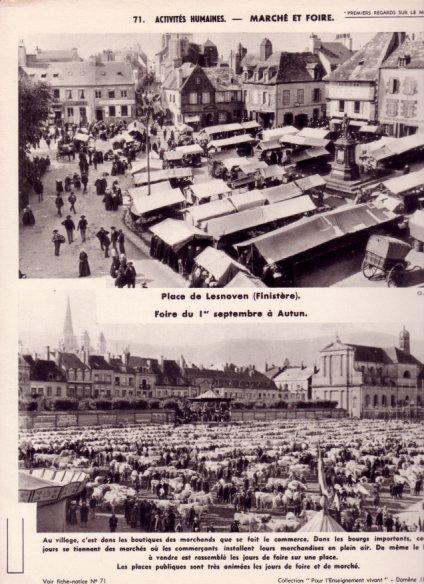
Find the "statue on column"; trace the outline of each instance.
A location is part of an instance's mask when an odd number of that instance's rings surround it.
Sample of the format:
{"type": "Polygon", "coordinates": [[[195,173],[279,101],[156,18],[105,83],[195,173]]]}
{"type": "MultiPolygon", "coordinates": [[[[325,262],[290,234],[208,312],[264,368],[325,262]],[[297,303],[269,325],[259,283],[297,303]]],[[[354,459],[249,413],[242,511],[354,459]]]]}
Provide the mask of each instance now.
{"type": "Polygon", "coordinates": [[[346,113],[345,112],[342,120],[341,125],[342,136],[347,139],[348,137],[349,119],[346,113]]]}

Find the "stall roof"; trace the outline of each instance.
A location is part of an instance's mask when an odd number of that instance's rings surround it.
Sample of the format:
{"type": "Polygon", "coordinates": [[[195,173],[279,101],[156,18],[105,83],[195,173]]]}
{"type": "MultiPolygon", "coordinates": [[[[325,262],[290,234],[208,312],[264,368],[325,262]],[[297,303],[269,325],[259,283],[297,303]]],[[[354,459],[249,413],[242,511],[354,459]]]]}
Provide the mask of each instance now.
{"type": "Polygon", "coordinates": [[[377,197],[377,198],[373,200],[373,204],[377,207],[382,207],[387,209],[393,212],[399,211],[404,208],[403,204],[400,198],[387,195],[381,192],[377,197]]]}
{"type": "Polygon", "coordinates": [[[134,122],[129,123],[127,127],[127,130],[130,134],[132,132],[136,132],[143,133],[145,129],[145,125],[141,122],[137,120],[133,121],[134,122]]]}
{"type": "Polygon", "coordinates": [[[298,197],[302,195],[303,193],[302,189],[294,182],[290,182],[290,183],[279,185],[265,189],[261,191],[263,195],[268,201],[270,203],[277,203],[298,197]]]}
{"type": "Polygon", "coordinates": [[[296,134],[297,135],[285,135],[280,138],[280,142],[288,144],[309,146],[312,147],[320,147],[325,148],[330,142],[330,140],[296,134]]]}
{"type": "Polygon", "coordinates": [[[226,158],[222,160],[222,165],[228,170],[230,170],[235,167],[240,167],[240,164],[244,164],[243,163],[246,159],[240,156],[236,157],[226,158]]]}
{"type": "Polygon", "coordinates": [[[242,128],[246,130],[251,129],[260,129],[262,126],[257,122],[252,120],[250,121],[242,122],[241,124],[242,128]]]}
{"type": "Polygon", "coordinates": [[[285,168],[277,164],[273,164],[275,165],[268,165],[265,167],[261,169],[260,174],[265,178],[279,178],[283,176],[286,172],[285,168]]]}
{"type": "Polygon", "coordinates": [[[164,242],[176,251],[182,248],[187,243],[196,239],[203,239],[212,240],[212,236],[191,225],[187,222],[169,218],[151,227],[150,230],[164,242]]]}
{"type": "Polygon", "coordinates": [[[214,196],[222,195],[223,194],[228,193],[232,190],[228,186],[223,180],[219,179],[213,179],[207,181],[193,184],[190,188],[196,198],[196,199],[200,200],[214,196]]]}
{"type": "Polygon", "coordinates": [[[234,206],[229,198],[224,198],[224,199],[212,201],[201,205],[195,205],[189,208],[188,215],[194,225],[211,218],[217,217],[235,212],[234,206]]]}
{"type": "Polygon", "coordinates": [[[220,287],[225,286],[239,271],[243,272],[247,271],[245,267],[233,259],[224,252],[213,247],[209,246],[202,251],[195,259],[195,263],[209,272],[215,279],[220,287]]]}
{"type": "Polygon", "coordinates": [[[359,131],[365,133],[377,133],[379,130],[379,126],[377,125],[365,125],[361,126],[359,131]]]}
{"type": "Polygon", "coordinates": [[[228,123],[230,124],[225,124],[212,126],[203,128],[203,132],[210,136],[214,134],[218,134],[219,133],[232,131],[243,130],[243,126],[239,123],[228,123]]]}
{"type": "Polygon", "coordinates": [[[291,160],[296,163],[314,159],[323,156],[328,156],[329,152],[323,147],[312,147],[303,151],[296,153],[290,155],[291,160]]]}
{"type": "MultiPolygon", "coordinates": [[[[132,163],[132,167],[129,172],[133,175],[143,171],[147,169],[147,161],[148,160],[144,159],[137,162],[132,163]]],[[[150,171],[160,170],[164,169],[163,168],[163,164],[162,160],[154,159],[150,158],[150,171]]]]}
{"type": "Polygon", "coordinates": [[[259,279],[249,274],[242,272],[238,272],[236,275],[225,287],[236,288],[249,288],[266,287],[266,285],[259,279]]]}
{"type": "Polygon", "coordinates": [[[132,199],[133,202],[132,207],[132,212],[137,215],[141,215],[161,209],[183,203],[185,202],[185,198],[180,189],[170,189],[149,195],[143,194],[135,195],[132,199]]]}
{"type": "Polygon", "coordinates": [[[405,153],[416,148],[424,148],[424,134],[413,134],[413,135],[402,137],[404,138],[395,139],[385,143],[380,149],[372,151],[372,156],[377,162],[391,157],[405,153]]]}
{"type": "Polygon", "coordinates": [[[385,188],[394,194],[401,194],[415,188],[420,187],[424,185],[424,169],[420,169],[420,170],[396,177],[387,180],[382,183],[385,188]]]}
{"type": "Polygon", "coordinates": [[[264,151],[278,149],[282,149],[284,145],[282,145],[277,138],[273,140],[262,141],[257,145],[257,149],[264,151]]]}
{"type": "MultiPolygon", "coordinates": [[[[165,192],[165,191],[170,192],[174,190],[169,183],[154,183],[150,185],[150,194],[152,195],[165,192]]],[[[136,187],[127,190],[129,195],[130,195],[132,199],[137,198],[144,195],[148,193],[148,185],[136,187]]]]}
{"type": "Polygon", "coordinates": [[[324,178],[318,174],[313,174],[315,175],[306,176],[300,179],[298,179],[294,182],[302,189],[302,191],[306,192],[312,189],[326,186],[326,182],[324,178]]]}
{"type": "MultiPolygon", "coordinates": [[[[177,168],[167,169],[158,170],[150,174],[150,182],[159,182],[179,178],[191,177],[193,174],[192,168],[188,167],[181,168],[177,168]]],[[[136,185],[142,185],[148,183],[148,173],[140,173],[140,176],[135,176],[134,179],[136,185]]]]}
{"type": "Polygon", "coordinates": [[[291,126],[282,126],[284,127],[265,130],[261,133],[264,141],[274,140],[279,140],[279,138],[288,134],[295,134],[299,131],[295,127],[291,126]]]}
{"type": "Polygon", "coordinates": [[[164,160],[182,160],[182,159],[184,155],[182,152],[178,152],[175,150],[167,150],[167,151],[163,153],[163,156],[164,160]]]}
{"type": "Polygon", "coordinates": [[[183,155],[188,154],[204,154],[203,148],[198,144],[193,144],[189,145],[186,145],[177,147],[174,151],[182,153],[183,155]]]}
{"type": "Polygon", "coordinates": [[[265,161],[260,161],[256,159],[250,159],[242,158],[242,160],[238,165],[241,170],[246,174],[254,173],[260,170],[269,167],[265,161]]]}
{"type": "Polygon", "coordinates": [[[213,148],[221,148],[227,146],[254,143],[256,140],[247,134],[241,134],[243,135],[233,136],[229,138],[211,141],[208,145],[208,149],[213,148]]]}
{"type": "Polygon", "coordinates": [[[410,235],[415,239],[421,242],[424,242],[424,210],[416,210],[409,220],[409,227],[410,235]]]}
{"type": "Polygon", "coordinates": [[[329,136],[330,132],[330,130],[325,128],[316,128],[306,127],[299,131],[297,135],[301,136],[321,139],[325,139],[329,136]]]}
{"type": "Polygon", "coordinates": [[[302,219],[292,224],[235,245],[239,248],[254,246],[268,264],[274,264],[297,255],[344,236],[353,233],[392,221],[396,216],[392,213],[384,209],[379,209],[369,204],[364,203],[359,205],[347,205],[338,209],[310,217],[302,219]]]}
{"type": "Polygon", "coordinates": [[[114,142],[118,141],[119,142],[123,140],[127,142],[131,142],[134,141],[134,137],[131,135],[129,131],[126,131],[113,137],[111,141],[114,142]]]}
{"type": "Polygon", "coordinates": [[[242,193],[232,194],[229,199],[234,206],[235,210],[238,212],[260,206],[265,204],[266,200],[264,196],[262,191],[256,189],[242,193]]]}
{"type": "Polygon", "coordinates": [[[316,207],[308,195],[269,205],[261,206],[211,220],[206,223],[207,232],[213,235],[215,239],[236,233],[243,230],[250,229],[264,225],[273,221],[284,219],[310,211],[316,210],[316,207]]]}

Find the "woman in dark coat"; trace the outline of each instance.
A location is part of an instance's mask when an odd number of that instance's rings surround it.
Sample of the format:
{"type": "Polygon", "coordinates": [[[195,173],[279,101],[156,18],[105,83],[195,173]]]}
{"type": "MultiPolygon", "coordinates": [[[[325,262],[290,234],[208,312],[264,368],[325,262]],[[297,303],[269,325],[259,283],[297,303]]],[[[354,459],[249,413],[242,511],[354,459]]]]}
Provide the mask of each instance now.
{"type": "Polygon", "coordinates": [[[23,225],[27,226],[31,226],[35,224],[35,218],[33,213],[29,205],[23,210],[22,221],[23,225]]]}
{"type": "Polygon", "coordinates": [[[82,249],[79,255],[79,277],[86,277],[91,275],[88,259],[88,256],[84,249],[82,249]]]}

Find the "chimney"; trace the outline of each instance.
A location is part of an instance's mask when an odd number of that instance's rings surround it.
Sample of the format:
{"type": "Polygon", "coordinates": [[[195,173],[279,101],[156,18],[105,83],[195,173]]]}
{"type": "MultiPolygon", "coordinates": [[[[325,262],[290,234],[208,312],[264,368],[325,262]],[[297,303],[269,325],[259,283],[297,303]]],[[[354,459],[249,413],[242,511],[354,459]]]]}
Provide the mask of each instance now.
{"type": "Polygon", "coordinates": [[[352,51],[352,39],[349,33],[344,33],[342,34],[337,34],[336,37],[336,41],[342,44],[350,51],[352,51]]]}
{"type": "Polygon", "coordinates": [[[109,364],[111,360],[111,354],[109,351],[107,354],[107,359],[106,359],[109,364]]]}
{"type": "Polygon", "coordinates": [[[314,54],[318,53],[317,52],[321,47],[321,40],[317,35],[313,34],[311,34],[309,38],[309,51],[314,54]]]}
{"type": "Polygon", "coordinates": [[[128,348],[127,348],[125,352],[124,353],[125,366],[129,366],[130,352],[128,348]]]}
{"type": "Polygon", "coordinates": [[[46,346],[46,353],[47,359],[49,362],[50,358],[50,347],[48,346],[46,346]]]}

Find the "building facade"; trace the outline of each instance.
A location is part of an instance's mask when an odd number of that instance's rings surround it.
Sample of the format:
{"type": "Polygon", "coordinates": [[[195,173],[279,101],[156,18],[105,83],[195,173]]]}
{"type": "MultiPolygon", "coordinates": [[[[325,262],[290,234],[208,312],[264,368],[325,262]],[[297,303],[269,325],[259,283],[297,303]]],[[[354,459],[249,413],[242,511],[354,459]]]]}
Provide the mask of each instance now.
{"type": "Polygon", "coordinates": [[[56,354],[56,363],[58,367],[65,375],[67,382],[67,397],[80,399],[81,398],[90,399],[92,396],[92,386],[91,371],[88,365],[81,360],[76,354],[58,351],[56,354]]]}
{"type": "Polygon", "coordinates": [[[263,39],[259,48],[259,57],[247,53],[242,61],[242,75],[245,106],[249,119],[254,119],[266,128],[275,126],[292,125],[301,128],[310,122],[322,119],[325,115],[326,102],[323,78],[326,72],[349,57],[352,52],[340,42],[322,43],[318,36],[311,35],[309,51],[296,53],[273,51],[271,42],[267,39],[263,39]]]}
{"type": "Polygon", "coordinates": [[[392,54],[383,64],[380,69],[378,102],[379,122],[385,133],[390,136],[401,137],[419,132],[424,130],[424,40],[423,35],[410,35],[392,54]]]}
{"type": "Polygon", "coordinates": [[[56,364],[54,360],[47,360],[39,359],[37,356],[33,357],[30,355],[22,355],[23,359],[26,361],[30,368],[30,386],[29,397],[32,399],[44,399],[49,400],[57,398],[63,398],[67,397],[67,383],[65,374],[56,364]]]}
{"type": "Polygon", "coordinates": [[[102,63],[93,58],[88,61],[54,62],[47,62],[37,66],[29,65],[22,67],[22,71],[34,82],[43,82],[51,86],[51,116],[57,121],[68,122],[74,124],[86,124],[95,121],[105,121],[112,122],[132,119],[135,115],[135,81],[131,65],[126,62],[109,61],[102,63]]]}
{"type": "Polygon", "coordinates": [[[242,121],[243,109],[242,88],[240,84],[228,68],[204,68],[190,63],[186,63],[171,72],[164,82],[162,89],[162,106],[167,109],[174,123],[179,124],[184,123],[189,124],[197,129],[222,123],[242,121]]]}
{"type": "Polygon", "coordinates": [[[352,125],[360,126],[368,124],[375,125],[378,120],[378,88],[379,70],[384,62],[403,41],[405,35],[401,33],[378,33],[368,42],[343,63],[326,75],[327,116],[334,125],[340,124],[345,114],[350,118],[352,125]]]}
{"type": "Polygon", "coordinates": [[[423,400],[423,364],[411,354],[409,333],[404,328],[399,335],[399,347],[386,348],[344,343],[338,339],[323,349],[320,354],[320,367],[312,382],[312,399],[336,401],[338,407],[345,409],[351,417],[417,417],[422,414],[423,400]]]}
{"type": "Polygon", "coordinates": [[[283,400],[290,404],[300,401],[312,401],[312,380],[316,371],[314,367],[293,367],[289,366],[279,373],[273,379],[281,394],[283,400]]]}
{"type": "Polygon", "coordinates": [[[95,399],[100,398],[111,399],[113,396],[114,369],[106,360],[103,355],[89,355],[88,360],[88,364],[91,370],[92,390],[92,397],[95,399]]]}

